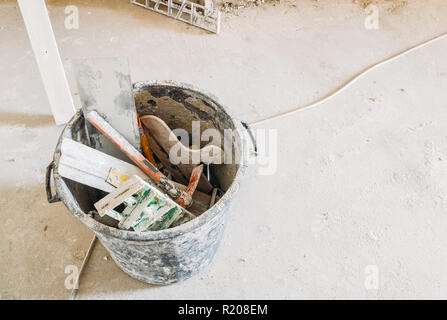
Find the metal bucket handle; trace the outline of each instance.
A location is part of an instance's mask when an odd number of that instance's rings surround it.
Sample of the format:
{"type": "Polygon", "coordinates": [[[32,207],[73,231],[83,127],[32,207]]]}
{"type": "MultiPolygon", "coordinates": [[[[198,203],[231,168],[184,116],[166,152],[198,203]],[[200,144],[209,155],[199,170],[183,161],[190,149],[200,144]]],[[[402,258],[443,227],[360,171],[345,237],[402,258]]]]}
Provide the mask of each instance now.
{"type": "Polygon", "coordinates": [[[57,193],[53,195],[52,194],[50,182],[51,178],[51,172],[53,171],[54,167],[54,160],[47,166],[46,170],[45,185],[47,197],[47,199],[49,203],[53,203],[61,201],[61,200],[57,193]]]}

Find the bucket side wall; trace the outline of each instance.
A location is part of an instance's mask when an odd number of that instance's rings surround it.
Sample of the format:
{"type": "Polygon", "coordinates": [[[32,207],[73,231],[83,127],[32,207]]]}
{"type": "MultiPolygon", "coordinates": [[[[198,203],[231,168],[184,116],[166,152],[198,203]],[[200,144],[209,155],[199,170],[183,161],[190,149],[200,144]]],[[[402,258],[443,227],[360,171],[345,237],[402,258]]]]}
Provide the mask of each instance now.
{"type": "Polygon", "coordinates": [[[175,238],[166,240],[152,241],[125,241],[96,232],[95,233],[106,248],[113,259],[120,268],[129,275],[134,278],[148,283],[165,285],[188,279],[197,274],[204,268],[210,264],[220,244],[226,224],[229,208],[227,207],[222,213],[207,223],[201,226],[192,232],[186,233],[175,238]]]}

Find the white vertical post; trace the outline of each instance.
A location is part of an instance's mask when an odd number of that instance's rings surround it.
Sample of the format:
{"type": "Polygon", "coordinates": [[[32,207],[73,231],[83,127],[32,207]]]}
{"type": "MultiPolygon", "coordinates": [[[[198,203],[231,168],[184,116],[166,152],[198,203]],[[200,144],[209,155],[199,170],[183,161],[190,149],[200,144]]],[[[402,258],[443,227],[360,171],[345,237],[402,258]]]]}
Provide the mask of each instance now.
{"type": "Polygon", "coordinates": [[[44,0],[18,0],[19,5],[33,50],[53,115],[57,125],[66,123],[72,117],[75,112],[73,101],[57,46],[57,45],[44,0]]]}

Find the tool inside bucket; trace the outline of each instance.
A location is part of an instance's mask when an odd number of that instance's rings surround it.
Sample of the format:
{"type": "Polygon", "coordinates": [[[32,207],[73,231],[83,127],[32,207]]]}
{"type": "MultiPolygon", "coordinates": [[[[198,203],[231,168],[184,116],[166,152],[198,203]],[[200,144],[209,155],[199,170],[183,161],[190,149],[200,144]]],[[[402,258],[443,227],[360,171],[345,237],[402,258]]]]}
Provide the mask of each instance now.
{"type": "Polygon", "coordinates": [[[233,121],[223,108],[212,99],[196,90],[175,85],[140,83],[135,86],[133,93],[138,121],[138,131],[141,145],[135,148],[119,133],[114,131],[106,112],[84,111],[85,118],[81,117],[79,125],[72,128],[73,141],[62,141],[59,173],[65,178],[71,180],[68,185],[82,209],[97,221],[112,227],[138,232],[147,232],[176,227],[194,219],[202,214],[218,202],[235,178],[239,164],[235,160],[240,154],[240,148],[233,134],[235,129],[233,121]],[[110,144],[106,154],[101,148],[100,140],[89,141],[88,129],[92,127],[111,141],[117,152],[110,152],[110,144]],[[224,158],[224,150],[233,159],[229,164],[224,158]],[[115,157],[120,152],[125,156],[115,157]],[[225,146],[230,141],[230,147],[225,146]]]}

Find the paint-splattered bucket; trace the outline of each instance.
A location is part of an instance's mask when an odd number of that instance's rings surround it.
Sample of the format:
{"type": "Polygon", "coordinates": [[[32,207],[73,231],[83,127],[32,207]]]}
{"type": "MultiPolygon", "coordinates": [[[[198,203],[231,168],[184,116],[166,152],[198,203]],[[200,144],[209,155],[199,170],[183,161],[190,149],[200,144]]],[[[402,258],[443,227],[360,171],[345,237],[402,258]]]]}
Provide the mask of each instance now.
{"type": "Polygon", "coordinates": [[[169,284],[186,279],[198,273],[212,261],[221,240],[231,204],[238,189],[246,168],[246,160],[245,155],[249,152],[248,135],[244,127],[230,115],[228,110],[219,103],[218,99],[191,86],[170,82],[142,82],[134,85],[134,92],[137,109],[140,115],[153,114],[160,117],[172,128],[183,128],[190,132],[192,120],[200,120],[202,131],[207,128],[216,128],[223,134],[225,129],[233,129],[233,152],[236,157],[241,155],[239,164],[227,164],[211,167],[211,172],[217,177],[224,194],[215,205],[195,219],[177,227],[165,230],[140,233],[118,229],[99,222],[87,214],[93,207],[98,195],[95,189],[61,177],[58,171],[62,140],[67,138],[82,142],[85,138],[84,119],[81,111],[77,112],[63,130],[55,150],[53,162],[48,166],[46,183],[48,202],[55,202],[61,200],[73,215],[96,234],[118,266],[125,272],[136,279],[153,284],[169,284]],[[56,194],[52,195],[50,187],[51,170],[52,171],[56,194]]]}

